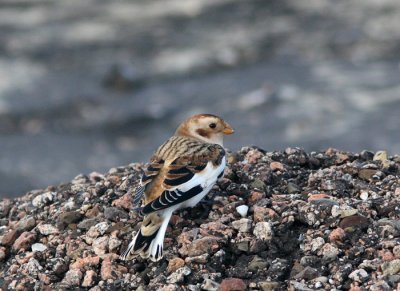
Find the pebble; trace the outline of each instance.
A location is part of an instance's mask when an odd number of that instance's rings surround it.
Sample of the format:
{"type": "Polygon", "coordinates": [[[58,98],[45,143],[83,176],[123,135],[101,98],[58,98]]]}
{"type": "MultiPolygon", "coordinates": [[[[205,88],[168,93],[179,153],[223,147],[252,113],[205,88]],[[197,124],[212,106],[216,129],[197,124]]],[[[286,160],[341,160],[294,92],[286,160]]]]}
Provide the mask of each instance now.
{"type": "Polygon", "coordinates": [[[400,259],[396,259],[389,262],[386,262],[381,265],[381,268],[384,275],[394,275],[400,273],[400,259]]]}
{"type": "Polygon", "coordinates": [[[50,224],[39,224],[37,227],[38,231],[39,229],[40,234],[47,236],[47,235],[58,234],[59,232],[58,228],[50,224]]]}
{"type": "Polygon", "coordinates": [[[92,245],[94,253],[97,255],[102,255],[106,253],[108,248],[109,238],[108,236],[103,236],[98,238],[97,238],[94,240],[92,245]]]}
{"type": "Polygon", "coordinates": [[[236,211],[244,218],[246,217],[249,209],[250,208],[246,205],[241,205],[237,207],[236,206],[236,211]]]}
{"type": "Polygon", "coordinates": [[[29,231],[35,227],[36,226],[36,222],[34,218],[31,216],[26,216],[20,220],[17,224],[16,227],[16,231],[18,232],[29,231]]]}
{"type": "Polygon", "coordinates": [[[32,244],[36,239],[36,233],[30,232],[23,232],[16,240],[13,245],[13,249],[16,251],[23,249],[27,250],[32,244]]]}
{"type": "Polygon", "coordinates": [[[332,242],[342,242],[345,237],[346,233],[345,232],[342,228],[339,227],[335,229],[329,234],[329,241],[332,242]]]}
{"type": "Polygon", "coordinates": [[[35,243],[33,244],[32,244],[31,248],[33,252],[42,252],[46,250],[47,250],[47,246],[41,243],[35,243]]]}
{"type": "Polygon", "coordinates": [[[49,204],[55,200],[56,194],[55,192],[46,192],[37,196],[32,200],[32,204],[34,207],[41,208],[44,206],[49,204]]]}
{"type": "Polygon", "coordinates": [[[93,270],[89,270],[85,272],[85,275],[82,283],[82,287],[91,287],[96,283],[97,277],[97,273],[93,270]]]}
{"type": "Polygon", "coordinates": [[[279,290],[280,285],[279,282],[269,281],[261,281],[259,282],[258,283],[258,287],[263,291],[272,291],[279,290]]]}
{"type": "Polygon", "coordinates": [[[250,219],[244,218],[239,219],[241,220],[234,221],[232,222],[232,226],[240,232],[241,232],[245,233],[250,231],[251,230],[252,222],[250,219]]]}
{"type": "Polygon", "coordinates": [[[271,223],[267,222],[258,222],[255,227],[253,231],[253,234],[259,239],[266,241],[271,240],[273,236],[273,233],[271,223]]]}
{"type": "Polygon", "coordinates": [[[201,255],[202,254],[212,252],[210,253],[215,253],[219,248],[219,243],[220,239],[216,237],[210,236],[202,238],[193,241],[189,246],[188,251],[188,256],[192,257],[201,255]]]}
{"type": "Polygon", "coordinates": [[[184,266],[185,265],[185,261],[182,259],[177,257],[175,258],[171,258],[173,259],[169,260],[167,270],[169,273],[173,273],[174,272],[178,269],[184,266]]]}
{"type": "Polygon", "coordinates": [[[184,281],[185,277],[191,274],[191,270],[189,267],[185,266],[182,267],[178,269],[167,277],[167,283],[174,284],[180,283],[184,281]]]}
{"type": "Polygon", "coordinates": [[[265,268],[268,266],[268,262],[264,259],[256,255],[252,258],[252,259],[248,265],[248,269],[253,272],[256,272],[265,268]]]}
{"type": "Polygon", "coordinates": [[[342,219],[339,225],[342,229],[351,231],[356,228],[359,229],[367,229],[370,224],[368,218],[365,217],[360,215],[354,215],[352,216],[348,216],[342,219]]]}
{"type": "Polygon", "coordinates": [[[329,243],[327,243],[322,247],[320,255],[322,255],[324,260],[330,261],[336,259],[339,253],[339,249],[333,245],[329,243]]]}
{"type": "Polygon", "coordinates": [[[367,272],[363,269],[357,269],[349,274],[349,278],[353,280],[354,281],[362,283],[363,282],[367,281],[369,278],[369,276],[367,272]]]}
{"type": "Polygon", "coordinates": [[[6,249],[5,247],[1,247],[0,245],[0,262],[4,261],[6,257],[7,253],[6,254],[6,249]]]}
{"type": "Polygon", "coordinates": [[[220,284],[212,280],[207,278],[208,279],[205,279],[201,286],[201,287],[203,290],[212,291],[219,291],[220,289],[220,284]]]}
{"type": "Polygon", "coordinates": [[[83,216],[80,212],[76,211],[69,211],[67,212],[61,213],[59,217],[58,218],[57,223],[61,228],[65,228],[67,225],[79,222],[82,218],[83,216]]]}
{"type": "Polygon", "coordinates": [[[62,284],[63,284],[69,287],[75,287],[80,286],[80,285],[83,275],[81,271],[77,269],[73,269],[75,270],[69,270],[65,275],[64,279],[62,280],[62,284]]]}
{"type": "Polygon", "coordinates": [[[18,234],[16,230],[11,230],[9,231],[3,235],[0,241],[0,244],[6,246],[11,246],[17,238],[18,236],[18,234]]]}
{"type": "Polygon", "coordinates": [[[220,291],[243,291],[247,289],[247,286],[243,280],[238,278],[229,278],[222,280],[222,281],[220,285],[220,291]]]}
{"type": "Polygon", "coordinates": [[[74,263],[70,265],[70,269],[79,269],[81,270],[87,267],[96,267],[99,265],[100,261],[100,257],[98,256],[88,256],[90,257],[81,258],[77,258],[77,259],[74,263]]]}
{"type": "Polygon", "coordinates": [[[121,219],[128,219],[129,217],[128,213],[121,209],[116,207],[107,207],[106,209],[105,207],[104,214],[105,218],[111,221],[116,222],[120,220],[121,219]]]}
{"type": "Polygon", "coordinates": [[[270,163],[270,169],[273,171],[284,171],[284,167],[282,163],[274,161],[270,163]]]}
{"type": "Polygon", "coordinates": [[[115,264],[112,258],[110,257],[105,257],[102,263],[100,271],[101,276],[102,280],[106,281],[110,279],[115,280],[122,277],[122,276],[128,272],[128,270],[125,266],[121,265],[115,264]]]}

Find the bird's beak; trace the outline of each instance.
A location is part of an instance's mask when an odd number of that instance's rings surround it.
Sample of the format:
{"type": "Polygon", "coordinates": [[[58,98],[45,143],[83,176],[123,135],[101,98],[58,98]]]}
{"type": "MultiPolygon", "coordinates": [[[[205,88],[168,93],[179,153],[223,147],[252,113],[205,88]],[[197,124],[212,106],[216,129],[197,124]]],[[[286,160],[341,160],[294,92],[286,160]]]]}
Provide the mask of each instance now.
{"type": "Polygon", "coordinates": [[[234,132],[233,128],[227,123],[225,122],[224,124],[225,126],[223,130],[223,134],[228,135],[233,134],[234,132]]]}

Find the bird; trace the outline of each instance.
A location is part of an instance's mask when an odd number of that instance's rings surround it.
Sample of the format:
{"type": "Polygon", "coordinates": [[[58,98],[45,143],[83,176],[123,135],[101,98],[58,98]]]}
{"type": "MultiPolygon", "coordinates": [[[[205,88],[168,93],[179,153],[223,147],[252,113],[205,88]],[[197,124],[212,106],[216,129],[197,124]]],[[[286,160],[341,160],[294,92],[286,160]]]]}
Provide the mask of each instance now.
{"type": "Polygon", "coordinates": [[[225,135],[234,134],[233,128],[220,117],[210,114],[198,114],[188,118],[179,125],[174,135],[170,138],[157,149],[144,168],[139,185],[136,190],[133,200],[136,205],[141,201],[143,206],[136,208],[140,215],[144,217],[140,228],[126,249],[119,257],[123,260],[129,260],[139,256],[145,259],[149,259],[155,262],[160,260],[164,254],[163,243],[169,221],[174,211],[184,208],[193,207],[208,194],[219,178],[223,176],[226,160],[226,153],[222,143],[225,135]]]}

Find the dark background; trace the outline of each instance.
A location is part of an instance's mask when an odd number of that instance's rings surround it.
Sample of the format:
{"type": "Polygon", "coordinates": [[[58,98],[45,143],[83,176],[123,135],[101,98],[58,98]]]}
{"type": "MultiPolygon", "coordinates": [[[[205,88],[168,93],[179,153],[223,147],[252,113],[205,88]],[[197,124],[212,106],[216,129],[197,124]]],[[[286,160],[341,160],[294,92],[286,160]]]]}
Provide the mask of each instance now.
{"type": "Polygon", "coordinates": [[[309,151],[332,147],[352,151],[386,149],[391,154],[399,153],[400,79],[399,71],[400,51],[400,0],[313,1],[283,0],[268,1],[198,0],[144,0],[138,1],[68,0],[46,1],[1,0],[0,5],[0,197],[18,196],[29,190],[69,180],[80,173],[103,172],[112,167],[147,160],[149,156],[175,129],[179,122],[191,114],[203,112],[221,115],[236,129],[236,134],[226,139],[226,146],[234,151],[252,143],[270,151],[299,145],[309,151]]]}

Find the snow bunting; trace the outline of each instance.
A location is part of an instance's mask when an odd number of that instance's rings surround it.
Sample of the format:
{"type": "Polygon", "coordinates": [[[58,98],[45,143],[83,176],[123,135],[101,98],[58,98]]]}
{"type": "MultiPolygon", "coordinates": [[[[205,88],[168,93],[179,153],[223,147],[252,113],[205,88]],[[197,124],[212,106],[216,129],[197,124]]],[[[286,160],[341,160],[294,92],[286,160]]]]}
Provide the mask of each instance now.
{"type": "Polygon", "coordinates": [[[151,159],[144,172],[134,198],[136,204],[143,198],[144,206],[138,209],[139,213],[144,216],[141,227],[121,257],[121,259],[130,259],[138,255],[144,258],[149,258],[153,261],[159,261],[163,255],[163,243],[166,230],[173,211],[187,207],[194,207],[211,189],[216,182],[218,178],[222,177],[226,163],[225,152],[223,145],[223,136],[234,132],[231,126],[219,117],[209,114],[199,114],[189,118],[180,125],[173,136],[160,146],[151,159]]]}

